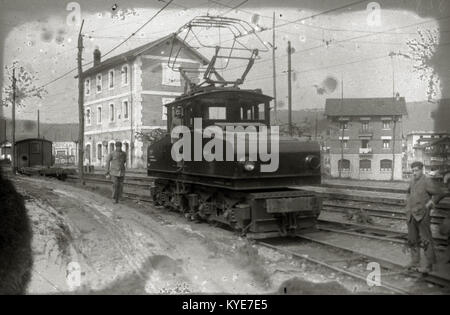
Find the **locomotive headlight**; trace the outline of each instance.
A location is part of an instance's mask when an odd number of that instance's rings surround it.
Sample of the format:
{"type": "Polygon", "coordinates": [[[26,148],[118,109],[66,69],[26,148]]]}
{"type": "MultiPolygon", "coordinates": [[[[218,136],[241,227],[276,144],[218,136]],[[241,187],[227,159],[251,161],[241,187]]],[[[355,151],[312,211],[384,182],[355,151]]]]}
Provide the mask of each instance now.
{"type": "Polygon", "coordinates": [[[255,168],[255,163],[252,161],[246,161],[244,164],[244,168],[246,171],[250,171],[249,172],[254,170],[255,168]]]}
{"type": "Polygon", "coordinates": [[[305,160],[307,166],[311,168],[312,169],[318,169],[320,166],[320,160],[318,156],[314,155],[308,155],[305,160]]]}

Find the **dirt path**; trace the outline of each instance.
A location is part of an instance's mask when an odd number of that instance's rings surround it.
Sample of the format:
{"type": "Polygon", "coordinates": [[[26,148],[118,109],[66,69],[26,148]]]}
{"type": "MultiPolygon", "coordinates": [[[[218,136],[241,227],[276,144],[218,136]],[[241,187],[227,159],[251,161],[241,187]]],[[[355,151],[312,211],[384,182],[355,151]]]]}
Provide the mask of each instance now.
{"type": "Polygon", "coordinates": [[[353,291],[368,289],[344,277],[324,274],[323,270],[317,270],[274,251],[252,245],[249,241],[229,231],[204,224],[188,222],[181,216],[149,205],[126,202],[122,204],[113,204],[111,200],[94,189],[85,189],[55,180],[19,176],[15,180],[16,187],[27,199],[26,205],[33,223],[34,238],[33,243],[35,262],[29,293],[71,293],[128,294],[181,293],[248,293],[253,294],[282,292],[287,283],[292,287],[299,287],[299,283],[307,283],[312,293],[347,293],[344,287],[353,291]],[[315,282],[342,281],[344,288],[335,282],[324,286],[314,286],[315,282]],[[80,269],[81,286],[66,279],[75,279],[80,269]]]}

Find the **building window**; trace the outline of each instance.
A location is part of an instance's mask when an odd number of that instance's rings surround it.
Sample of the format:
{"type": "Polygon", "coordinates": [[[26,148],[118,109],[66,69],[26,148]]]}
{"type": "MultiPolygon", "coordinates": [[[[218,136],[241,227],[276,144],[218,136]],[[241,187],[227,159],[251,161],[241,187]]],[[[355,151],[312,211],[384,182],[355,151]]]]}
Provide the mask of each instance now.
{"type": "Polygon", "coordinates": [[[343,148],[346,149],[348,148],[348,140],[344,139],[345,140],[340,140],[341,144],[342,149],[343,148]]]}
{"type": "Polygon", "coordinates": [[[362,131],[369,131],[369,122],[365,121],[363,121],[361,127],[362,127],[362,131]]]}
{"type": "MultiPolygon", "coordinates": [[[[174,71],[165,63],[163,63],[162,66],[162,83],[163,85],[174,86],[181,86],[181,83],[180,72],[174,71]]],[[[177,67],[177,65],[174,66],[177,67]]]]}
{"type": "Polygon", "coordinates": [[[383,140],[383,149],[389,149],[390,147],[390,140],[383,140]]]}
{"type": "Polygon", "coordinates": [[[112,153],[114,150],[115,146],[113,142],[112,142],[110,143],[109,144],[109,153],[112,153]]]}
{"type": "Polygon", "coordinates": [[[174,98],[167,98],[163,97],[162,100],[162,120],[165,121],[167,120],[167,107],[165,105],[174,101],[176,99],[174,98]]]}
{"type": "Polygon", "coordinates": [[[121,72],[122,85],[128,85],[128,66],[126,65],[122,67],[121,72]]]}
{"type": "Polygon", "coordinates": [[[383,129],[386,130],[390,129],[390,124],[392,123],[388,120],[384,120],[386,121],[383,121],[383,129]]]}
{"type": "Polygon", "coordinates": [[[88,107],[88,109],[86,109],[86,114],[85,118],[86,122],[86,125],[91,125],[91,111],[88,107]]]}
{"type": "Polygon", "coordinates": [[[89,165],[91,162],[91,145],[89,144],[87,144],[85,148],[85,160],[89,165]]]}
{"type": "Polygon", "coordinates": [[[367,148],[371,147],[369,145],[369,140],[362,140],[361,143],[361,148],[367,148]]]}
{"type": "Polygon", "coordinates": [[[102,144],[100,143],[98,144],[97,145],[97,158],[98,160],[102,160],[102,144]]]}
{"type": "Polygon", "coordinates": [[[391,171],[392,169],[392,160],[386,159],[384,159],[380,161],[380,170],[383,171],[391,171]]]}
{"type": "Polygon", "coordinates": [[[370,171],[371,169],[371,160],[365,159],[361,160],[360,159],[360,163],[359,167],[360,171],[370,171]]]}
{"type": "Polygon", "coordinates": [[[114,87],[114,70],[110,70],[109,73],[108,77],[109,79],[108,78],[109,85],[109,89],[113,89],[114,87]]]}
{"type": "Polygon", "coordinates": [[[129,105],[127,100],[126,100],[122,102],[122,109],[123,119],[125,120],[129,118],[129,105]]]}
{"type": "Polygon", "coordinates": [[[348,130],[348,122],[340,122],[340,130],[348,130]]]}
{"type": "Polygon", "coordinates": [[[100,93],[102,90],[102,76],[101,74],[97,74],[96,79],[96,89],[97,93],[100,93]]]}
{"type": "Polygon", "coordinates": [[[98,107],[97,108],[97,124],[101,124],[102,122],[102,107],[100,106],[98,107]]]}
{"type": "Polygon", "coordinates": [[[113,122],[115,119],[115,111],[114,104],[111,103],[109,106],[109,115],[110,119],[109,117],[110,122],[113,122]]]}
{"type": "Polygon", "coordinates": [[[90,95],[90,79],[86,79],[85,82],[85,95],[90,95]]]}
{"type": "Polygon", "coordinates": [[[344,160],[339,160],[338,163],[338,169],[341,169],[343,171],[349,171],[350,169],[350,161],[346,159],[342,159],[344,160]]]}

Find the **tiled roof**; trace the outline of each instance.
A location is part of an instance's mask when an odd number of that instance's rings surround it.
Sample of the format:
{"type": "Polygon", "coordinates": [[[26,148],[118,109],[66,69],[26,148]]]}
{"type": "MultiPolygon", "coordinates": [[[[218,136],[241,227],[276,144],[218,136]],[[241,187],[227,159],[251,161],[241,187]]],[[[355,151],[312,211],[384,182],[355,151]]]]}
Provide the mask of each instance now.
{"type": "Polygon", "coordinates": [[[330,116],[374,116],[397,115],[405,115],[407,114],[404,96],[397,99],[390,97],[388,98],[344,98],[343,100],[339,99],[327,99],[325,106],[325,115],[330,116]]]}
{"type": "MultiPolygon", "coordinates": [[[[85,77],[96,73],[100,71],[108,68],[117,64],[123,63],[125,60],[134,58],[140,54],[168,40],[172,40],[174,34],[169,34],[169,35],[130,50],[100,62],[99,64],[83,72],[82,76],[85,77]]],[[[193,53],[201,60],[206,64],[209,62],[204,56],[200,54],[197,50],[186,44],[177,36],[175,38],[181,43],[182,43],[193,53]]]]}

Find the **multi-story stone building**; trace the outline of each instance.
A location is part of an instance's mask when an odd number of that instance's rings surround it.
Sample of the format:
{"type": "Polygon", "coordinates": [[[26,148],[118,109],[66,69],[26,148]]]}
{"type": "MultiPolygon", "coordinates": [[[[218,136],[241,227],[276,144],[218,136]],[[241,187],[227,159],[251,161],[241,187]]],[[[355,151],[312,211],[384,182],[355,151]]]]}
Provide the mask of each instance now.
{"type": "Polygon", "coordinates": [[[194,49],[177,38],[173,39],[174,43],[172,47],[172,34],[111,58],[101,61],[101,53],[97,48],[94,52],[94,63],[93,67],[83,72],[84,88],[85,127],[84,138],[85,151],[84,158],[84,163],[96,166],[104,166],[106,156],[114,147],[114,142],[118,140],[123,142],[123,150],[127,152],[127,167],[140,168],[146,166],[147,144],[136,136],[136,132],[143,132],[158,128],[166,128],[166,109],[163,105],[173,100],[183,92],[185,83],[179,72],[173,70],[168,64],[171,51],[179,53],[176,60],[178,66],[198,69],[209,62],[194,49]]]}
{"type": "Polygon", "coordinates": [[[328,142],[330,149],[330,171],[332,177],[343,177],[357,179],[390,180],[391,179],[398,180],[402,179],[402,126],[403,116],[407,114],[404,97],[395,98],[368,98],[326,99],[325,114],[330,121],[330,138],[328,142]]]}

